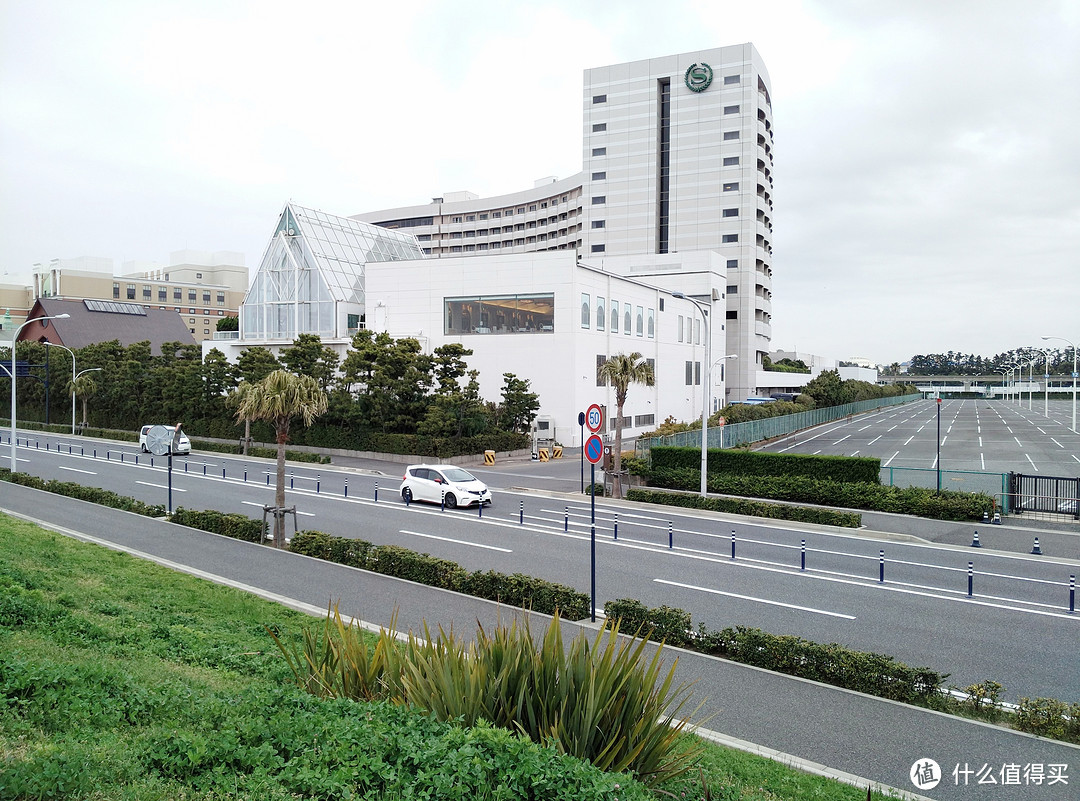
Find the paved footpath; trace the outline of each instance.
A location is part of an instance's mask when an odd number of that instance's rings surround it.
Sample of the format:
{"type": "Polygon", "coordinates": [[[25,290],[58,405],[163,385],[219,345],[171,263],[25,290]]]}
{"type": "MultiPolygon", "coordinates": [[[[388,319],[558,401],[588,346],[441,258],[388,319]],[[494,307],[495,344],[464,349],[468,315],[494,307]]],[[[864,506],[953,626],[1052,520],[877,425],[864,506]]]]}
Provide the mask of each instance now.
{"type": "MultiPolygon", "coordinates": [[[[695,701],[706,698],[701,713],[717,740],[774,756],[790,763],[860,783],[898,788],[911,797],[1035,801],[1080,799],[1080,748],[689,652],[666,649],[678,658],[677,674],[680,681],[694,681],[695,701]],[[943,775],[937,787],[919,790],[909,778],[912,765],[936,761],[943,775]],[[1051,777],[1065,774],[1068,784],[1051,777]]],[[[388,625],[396,609],[398,629],[419,631],[423,621],[464,632],[472,631],[478,621],[488,628],[521,612],[485,601],[220,536],[7,483],[0,483],[0,512],[35,521],[66,534],[128,552],[207,579],[238,587],[315,615],[323,615],[330,601],[338,602],[341,612],[376,627],[388,625]]],[[[566,623],[567,636],[592,626],[566,623]]],[[[534,631],[547,625],[544,616],[534,615],[534,631]]]]}

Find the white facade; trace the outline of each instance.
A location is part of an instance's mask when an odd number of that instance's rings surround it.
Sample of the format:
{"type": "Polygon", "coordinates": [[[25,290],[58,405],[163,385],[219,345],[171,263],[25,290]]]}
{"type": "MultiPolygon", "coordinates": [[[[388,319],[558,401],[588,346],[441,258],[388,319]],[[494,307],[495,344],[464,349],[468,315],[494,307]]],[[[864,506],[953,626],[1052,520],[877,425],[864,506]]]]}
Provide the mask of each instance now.
{"type": "Polygon", "coordinates": [[[654,366],[655,387],[631,386],[624,411],[624,429],[629,435],[654,428],[669,415],[685,420],[700,416],[704,346],[700,326],[695,327],[685,304],[664,291],[632,279],[577,264],[573,251],[500,256],[496,271],[488,260],[463,257],[440,259],[434,270],[430,259],[367,265],[366,282],[370,310],[368,327],[397,337],[417,337],[426,353],[447,343],[458,343],[474,352],[466,360],[471,369],[479,369],[481,395],[488,400],[499,400],[505,372],[527,380],[540,397],[541,415],[552,417],[555,438],[566,445],[581,445],[578,414],[594,402],[606,407],[606,432],[614,431],[615,398],[613,390],[597,381],[598,366],[611,354],[638,352],[654,366]]]}

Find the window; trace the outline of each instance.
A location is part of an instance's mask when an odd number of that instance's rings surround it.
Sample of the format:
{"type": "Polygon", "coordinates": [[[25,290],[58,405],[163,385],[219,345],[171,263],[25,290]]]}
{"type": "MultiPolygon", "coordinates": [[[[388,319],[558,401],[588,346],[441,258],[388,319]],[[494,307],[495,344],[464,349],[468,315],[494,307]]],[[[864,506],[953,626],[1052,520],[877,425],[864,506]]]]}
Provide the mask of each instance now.
{"type": "Polygon", "coordinates": [[[618,333],[619,329],[619,302],[613,299],[611,303],[609,320],[610,326],[610,331],[613,333],[618,333]]]}
{"type": "Polygon", "coordinates": [[[470,222],[474,222],[476,220],[475,215],[467,215],[465,219],[470,222]]]}
{"type": "Polygon", "coordinates": [[[678,328],[677,341],[681,344],[684,340],[684,323],[685,319],[682,315],[678,315],[678,328]]]}
{"type": "Polygon", "coordinates": [[[600,172],[592,172],[592,180],[606,180],[606,171],[602,171],[600,172]]]}
{"type": "Polygon", "coordinates": [[[528,206],[528,211],[533,212],[537,210],[537,208],[536,204],[532,204],[528,206]]]}
{"type": "Polygon", "coordinates": [[[726,314],[726,319],[731,320],[738,319],[738,312],[735,310],[728,310],[726,314]]]}
{"type": "Polygon", "coordinates": [[[460,239],[463,237],[463,233],[459,231],[457,232],[451,232],[450,234],[450,238],[453,239],[460,239]]]}
{"type": "Polygon", "coordinates": [[[690,387],[693,383],[693,361],[685,361],[685,384],[690,387]]]}
{"type": "Polygon", "coordinates": [[[607,103],[607,98],[606,94],[601,95],[596,95],[592,97],[592,103],[596,104],[607,103]]]}
{"type": "Polygon", "coordinates": [[[196,299],[196,291],[193,289],[189,289],[188,294],[188,301],[193,303],[196,299]]]}
{"type": "Polygon", "coordinates": [[[201,280],[203,278],[203,274],[201,273],[196,273],[196,278],[197,280],[201,280]]]}
{"type": "Polygon", "coordinates": [[[458,245],[454,245],[456,246],[451,246],[450,251],[452,253],[461,253],[462,251],[462,246],[458,245]]]}
{"type": "Polygon", "coordinates": [[[694,362],[694,385],[701,385],[701,362],[694,362]]]}
{"type": "Polygon", "coordinates": [[[515,213],[518,214],[524,214],[525,212],[525,207],[518,207],[515,213]]]}
{"type": "Polygon", "coordinates": [[[598,296],[596,303],[596,330],[601,331],[605,330],[606,303],[605,298],[598,296]]]}
{"type": "MultiPolygon", "coordinates": [[[[722,188],[724,192],[734,191],[738,191],[739,187],[739,182],[731,182],[729,183],[724,183],[722,188]]],[[[738,164],[737,159],[734,163],[738,164]]]]}
{"type": "Polygon", "coordinates": [[[498,295],[444,298],[444,309],[446,317],[444,324],[444,334],[479,334],[483,335],[552,333],[554,329],[554,293],[539,294],[498,295]]]}
{"type": "Polygon", "coordinates": [[[694,322],[694,345],[701,345],[701,321],[695,317],[694,322]]]}
{"type": "Polygon", "coordinates": [[[606,251],[606,247],[605,244],[592,244],[591,247],[591,252],[596,253],[601,253],[606,251]]]}
{"type": "Polygon", "coordinates": [[[145,284],[142,288],[142,295],[144,300],[149,300],[151,297],[152,291],[150,286],[145,286],[145,284]]]}
{"type": "Polygon", "coordinates": [[[501,211],[496,211],[491,213],[491,215],[493,219],[497,219],[501,218],[502,214],[501,211]]]}
{"type": "Polygon", "coordinates": [[[174,303],[179,303],[182,299],[182,289],[178,287],[173,289],[173,299],[174,303]]]}
{"type": "Polygon", "coordinates": [[[651,340],[655,335],[655,310],[651,308],[647,310],[647,335],[651,340]]]}
{"type": "Polygon", "coordinates": [[[726,115],[739,113],[740,109],[740,105],[732,105],[730,106],[725,106],[722,112],[726,115]]]}
{"type": "Polygon", "coordinates": [[[158,287],[158,302],[165,302],[167,298],[167,287],[158,287]]]}
{"type": "Polygon", "coordinates": [[[488,219],[488,214],[486,213],[481,213],[479,216],[479,220],[483,221],[488,219]]]}
{"type": "Polygon", "coordinates": [[[634,425],[637,427],[653,425],[655,421],[655,414],[649,414],[647,415],[634,415],[634,425]]]}
{"type": "Polygon", "coordinates": [[[642,306],[636,306],[636,334],[638,337],[642,337],[644,333],[644,311],[642,306]]]}
{"type": "Polygon", "coordinates": [[[738,208],[727,208],[722,210],[722,217],[729,218],[738,216],[738,208]]]}
{"type": "Polygon", "coordinates": [[[606,385],[606,383],[601,376],[601,369],[607,360],[607,356],[599,354],[596,357],[596,386],[601,387],[606,385]]]}
{"type": "Polygon", "coordinates": [[[740,132],[736,130],[734,131],[725,131],[723,134],[723,140],[727,141],[734,140],[738,140],[740,137],[740,132]]]}
{"type": "Polygon", "coordinates": [[[204,328],[204,335],[208,335],[210,332],[208,328],[204,328]]]}
{"type": "Polygon", "coordinates": [[[211,301],[211,295],[210,291],[203,291],[202,296],[202,302],[205,304],[209,304],[211,301]]]}
{"type": "Polygon", "coordinates": [[[734,166],[739,164],[739,157],[735,156],[736,157],[725,157],[723,160],[723,166],[734,166]]]}
{"type": "Polygon", "coordinates": [[[590,295],[583,293],[581,296],[581,328],[590,328],[590,295]]]}
{"type": "Polygon", "coordinates": [[[113,299],[119,299],[120,295],[120,288],[118,283],[113,283],[113,299]]]}
{"type": "Polygon", "coordinates": [[[595,196],[591,198],[592,205],[601,205],[606,203],[606,196],[595,196]]]}
{"type": "Polygon", "coordinates": [[[466,231],[465,233],[465,237],[468,238],[475,238],[476,234],[476,231],[472,230],[470,231],[466,231]]]}
{"type": "Polygon", "coordinates": [[[738,234],[723,234],[722,237],[722,243],[733,243],[738,241],[738,234]]]}
{"type": "Polygon", "coordinates": [[[631,305],[629,303],[625,303],[624,306],[623,330],[626,335],[632,335],[631,305]]]}
{"type": "Polygon", "coordinates": [[[462,217],[460,216],[454,216],[450,219],[452,223],[461,223],[462,221],[462,217]]]}
{"type": "Polygon", "coordinates": [[[726,290],[726,294],[731,295],[738,294],[738,289],[737,285],[727,285],[726,290]]]}
{"type": "Polygon", "coordinates": [[[662,313],[663,312],[665,308],[665,299],[661,297],[659,300],[659,309],[662,313]]]}
{"type": "Polygon", "coordinates": [[[606,147],[598,147],[592,149],[592,156],[596,157],[599,156],[606,156],[606,147]]]}
{"type": "Polygon", "coordinates": [[[596,229],[601,229],[605,228],[606,224],[606,220],[591,220],[591,228],[596,229]]]}
{"type": "Polygon", "coordinates": [[[723,81],[724,85],[731,85],[740,83],[740,75],[735,74],[733,75],[725,75],[723,81]]]}
{"type": "Polygon", "coordinates": [[[728,259],[725,266],[729,269],[738,269],[738,259],[728,259]]]}

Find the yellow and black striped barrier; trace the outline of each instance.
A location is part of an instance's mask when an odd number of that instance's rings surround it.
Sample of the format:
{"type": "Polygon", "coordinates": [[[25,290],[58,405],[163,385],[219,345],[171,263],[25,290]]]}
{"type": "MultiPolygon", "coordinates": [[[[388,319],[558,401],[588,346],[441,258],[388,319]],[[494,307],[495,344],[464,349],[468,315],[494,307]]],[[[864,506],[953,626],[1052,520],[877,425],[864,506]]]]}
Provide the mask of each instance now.
{"type": "Polygon", "coordinates": [[[559,459],[563,457],[563,447],[560,445],[554,445],[552,449],[552,453],[551,455],[553,459],[559,459]]]}
{"type": "Polygon", "coordinates": [[[549,452],[548,448],[540,448],[538,453],[540,462],[549,462],[549,452]]]}
{"type": "Polygon", "coordinates": [[[485,450],[484,455],[484,465],[495,465],[495,450],[485,450]]]}

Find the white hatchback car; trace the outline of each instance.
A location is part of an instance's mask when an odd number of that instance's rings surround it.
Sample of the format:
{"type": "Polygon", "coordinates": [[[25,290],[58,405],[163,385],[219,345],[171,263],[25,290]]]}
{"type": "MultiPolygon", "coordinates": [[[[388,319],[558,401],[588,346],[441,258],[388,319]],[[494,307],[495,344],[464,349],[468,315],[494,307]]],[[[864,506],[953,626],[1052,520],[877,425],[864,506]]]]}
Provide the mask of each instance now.
{"type": "Polygon", "coordinates": [[[407,503],[413,501],[424,501],[434,503],[444,503],[446,507],[451,508],[481,504],[490,505],[492,501],[492,494],[486,485],[464,469],[450,465],[411,465],[406,468],[400,487],[401,496],[407,503]]]}
{"type": "MultiPolygon", "coordinates": [[[[173,453],[179,455],[185,455],[190,454],[191,446],[188,436],[181,430],[178,443],[173,453]]],[[[145,425],[140,428],[139,443],[141,452],[145,453],[149,452],[147,444],[147,434],[150,429],[154,427],[153,425],[145,425]]],[[[166,426],[168,428],[172,430],[173,426],[166,426]]]]}

